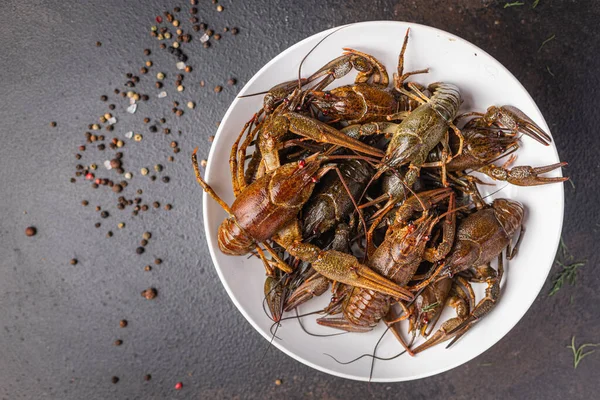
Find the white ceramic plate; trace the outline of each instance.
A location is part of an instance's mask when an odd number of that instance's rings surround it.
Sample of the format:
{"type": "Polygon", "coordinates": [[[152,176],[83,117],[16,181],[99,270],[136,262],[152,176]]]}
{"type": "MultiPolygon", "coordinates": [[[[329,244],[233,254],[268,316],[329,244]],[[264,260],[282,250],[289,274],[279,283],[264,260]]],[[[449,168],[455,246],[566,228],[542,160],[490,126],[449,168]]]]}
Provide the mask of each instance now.
{"type": "MultiPolygon", "coordinates": [[[[463,110],[485,111],[488,106],[509,104],[518,107],[549,133],[548,126],[532,98],[512,74],[491,56],[467,41],[446,32],[414,23],[380,21],[353,24],[335,33],[318,46],[305,61],[302,71],[305,77],[341,53],[343,47],[350,47],[373,55],[384,63],[390,74],[395,71],[399,52],[406,29],[410,26],[411,30],[404,71],[430,67],[430,74],[415,77],[421,83],[444,81],[458,85],[464,99],[463,110]]],[[[509,265],[503,282],[502,297],[496,308],[450,349],[441,344],[414,357],[404,355],[391,361],[376,361],[372,380],[383,382],[412,380],[437,374],[465,363],[488,349],[502,338],[521,319],[535,299],[547,277],[558,245],[563,219],[563,188],[561,184],[524,188],[509,185],[493,197],[506,197],[520,201],[526,206],[525,225],[527,229],[518,255],[509,265]]],[[[366,358],[348,365],[337,364],[325,352],[345,361],[365,353],[372,353],[374,345],[384,330],[383,323],[370,333],[355,333],[332,337],[316,337],[307,335],[294,319],[282,323],[273,345],[300,362],[327,373],[350,379],[368,380],[371,360],[366,358]]],[[[223,284],[234,303],[254,328],[270,341],[271,322],[262,309],[264,272],[261,262],[255,258],[226,256],[219,251],[216,238],[218,227],[226,215],[217,204],[204,193],[204,219],[207,239],[213,261],[223,284]]],[[[261,106],[262,96],[234,100],[221,123],[210,153],[205,176],[208,183],[230,204],[233,200],[228,163],[230,147],[244,124],[261,106]]],[[[307,53],[329,30],[312,36],[287,49],[264,66],[245,86],[239,95],[264,91],[278,83],[296,78],[300,61],[307,53]]],[[[560,161],[554,145],[546,147],[524,136],[516,164],[545,165],[560,161]]],[[[388,333],[378,348],[377,355],[384,357],[398,353],[401,348],[392,335],[388,333]]],[[[300,313],[324,308],[330,296],[325,294],[300,307],[300,313]]],[[[313,316],[302,319],[307,329],[320,334],[337,332],[330,328],[318,326],[313,316]]],[[[332,86],[352,83],[357,73],[353,72],[332,86]]],[[[452,317],[452,311],[447,309],[442,319],[452,317]]],[[[506,185],[500,184],[486,191],[490,192],[506,185]]],[[[484,289],[480,285],[476,288],[480,297],[484,289]]]]}

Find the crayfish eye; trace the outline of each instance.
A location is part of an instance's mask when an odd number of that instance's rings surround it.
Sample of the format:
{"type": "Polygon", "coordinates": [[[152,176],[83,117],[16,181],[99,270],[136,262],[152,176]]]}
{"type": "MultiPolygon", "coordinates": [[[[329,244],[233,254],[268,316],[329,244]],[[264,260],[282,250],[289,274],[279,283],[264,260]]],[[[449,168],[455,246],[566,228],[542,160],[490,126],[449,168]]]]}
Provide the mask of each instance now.
{"type": "Polygon", "coordinates": [[[298,167],[300,168],[304,168],[306,163],[304,159],[303,159],[299,161],[298,162],[298,167]]]}

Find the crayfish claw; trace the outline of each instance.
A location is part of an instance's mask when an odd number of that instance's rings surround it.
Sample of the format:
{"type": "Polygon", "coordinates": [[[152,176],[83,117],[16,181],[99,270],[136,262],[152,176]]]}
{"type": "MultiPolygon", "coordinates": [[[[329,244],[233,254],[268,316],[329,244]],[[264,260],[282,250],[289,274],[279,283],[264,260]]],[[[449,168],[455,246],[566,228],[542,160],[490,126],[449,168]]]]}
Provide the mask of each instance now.
{"type": "Polygon", "coordinates": [[[277,279],[269,275],[265,280],[264,287],[265,300],[269,309],[271,313],[271,317],[275,323],[281,320],[283,308],[282,305],[283,286],[280,281],[280,279],[277,279]]]}
{"type": "Polygon", "coordinates": [[[305,260],[312,262],[312,266],[317,272],[331,280],[343,283],[349,285],[373,290],[400,299],[410,301],[414,299],[414,295],[411,292],[386,278],[380,275],[358,261],[355,257],[349,254],[333,250],[325,251],[319,253],[315,260],[305,260]]]}
{"type": "Polygon", "coordinates": [[[414,294],[408,290],[396,284],[380,275],[364,265],[359,265],[356,271],[358,277],[354,280],[353,285],[361,287],[390,295],[390,296],[407,301],[412,301],[414,298],[414,294]]]}
{"type": "Polygon", "coordinates": [[[459,317],[455,317],[443,323],[439,330],[434,333],[429,339],[411,351],[415,354],[415,355],[436,345],[450,339],[458,334],[461,334],[465,332],[458,332],[458,327],[462,328],[461,326],[465,320],[459,317]]]}
{"type": "Polygon", "coordinates": [[[329,280],[323,276],[317,274],[307,280],[294,291],[284,305],[284,311],[290,311],[316,296],[322,295],[329,288],[329,280]]]}
{"type": "Polygon", "coordinates": [[[550,144],[552,140],[550,136],[545,132],[529,117],[515,106],[505,105],[501,107],[493,106],[489,107],[483,119],[487,125],[497,124],[514,132],[521,132],[529,136],[535,140],[546,146],[550,144]]]}
{"type": "Polygon", "coordinates": [[[519,166],[509,169],[498,167],[492,164],[481,168],[480,171],[494,179],[508,182],[508,183],[519,186],[534,186],[568,181],[569,177],[542,177],[538,175],[549,172],[567,165],[566,161],[541,167],[519,166]]]}

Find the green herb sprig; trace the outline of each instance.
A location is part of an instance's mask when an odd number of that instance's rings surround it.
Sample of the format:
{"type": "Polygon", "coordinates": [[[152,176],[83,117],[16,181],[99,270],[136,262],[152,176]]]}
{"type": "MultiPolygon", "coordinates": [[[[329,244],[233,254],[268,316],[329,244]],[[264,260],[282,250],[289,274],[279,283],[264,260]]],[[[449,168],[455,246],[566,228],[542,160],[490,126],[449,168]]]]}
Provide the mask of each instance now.
{"type": "Polygon", "coordinates": [[[517,6],[523,6],[524,4],[523,2],[515,1],[516,2],[509,3],[505,3],[504,8],[507,8],[517,6]]]}
{"type": "Polygon", "coordinates": [[[588,347],[596,347],[600,346],[600,343],[596,344],[586,343],[588,344],[583,344],[579,347],[576,347],[575,342],[575,337],[573,335],[571,345],[565,347],[572,349],[574,360],[574,369],[576,369],[581,361],[587,356],[595,352],[595,350],[587,351],[589,352],[584,352],[584,349],[588,347]]]}
{"type": "Polygon", "coordinates": [[[553,281],[553,286],[548,296],[553,296],[562,288],[565,282],[566,282],[573,286],[576,285],[578,270],[586,264],[587,260],[574,262],[574,256],[571,255],[562,237],[560,240],[559,250],[555,262],[558,265],[563,268],[556,276],[553,281]]]}
{"type": "Polygon", "coordinates": [[[422,308],[421,312],[428,312],[438,307],[439,306],[439,302],[435,302],[433,303],[428,305],[422,308]]]}
{"type": "Polygon", "coordinates": [[[545,40],[542,43],[538,50],[539,53],[543,47],[549,42],[555,39],[556,37],[556,35],[554,33],[553,35],[549,37],[545,40]]]}

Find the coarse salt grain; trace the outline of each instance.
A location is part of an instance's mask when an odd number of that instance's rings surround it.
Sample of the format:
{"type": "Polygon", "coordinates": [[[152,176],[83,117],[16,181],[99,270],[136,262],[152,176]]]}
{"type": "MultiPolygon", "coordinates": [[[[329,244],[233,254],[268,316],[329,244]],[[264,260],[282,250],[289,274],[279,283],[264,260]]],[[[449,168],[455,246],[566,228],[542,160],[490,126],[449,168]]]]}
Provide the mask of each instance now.
{"type": "Polygon", "coordinates": [[[103,164],[107,170],[111,170],[112,168],[110,160],[105,160],[105,162],[103,164]]]}
{"type": "Polygon", "coordinates": [[[137,108],[137,104],[133,104],[131,105],[127,108],[127,112],[132,113],[130,114],[134,114],[135,113],[137,108]]]}
{"type": "Polygon", "coordinates": [[[126,133],[125,132],[125,136],[127,139],[131,139],[133,137],[133,133],[134,132],[130,131],[126,133]]]}
{"type": "Polygon", "coordinates": [[[163,98],[167,96],[167,92],[165,91],[160,92],[157,96],[159,98],[163,98]]]}
{"type": "Polygon", "coordinates": [[[176,65],[177,69],[181,70],[185,69],[186,65],[185,63],[180,61],[176,65]]]}
{"type": "Polygon", "coordinates": [[[117,121],[118,120],[114,117],[112,117],[107,120],[107,121],[109,125],[114,125],[117,121]]]}
{"type": "Polygon", "coordinates": [[[205,33],[200,39],[200,42],[203,43],[204,43],[208,41],[210,37],[205,33]]]}

